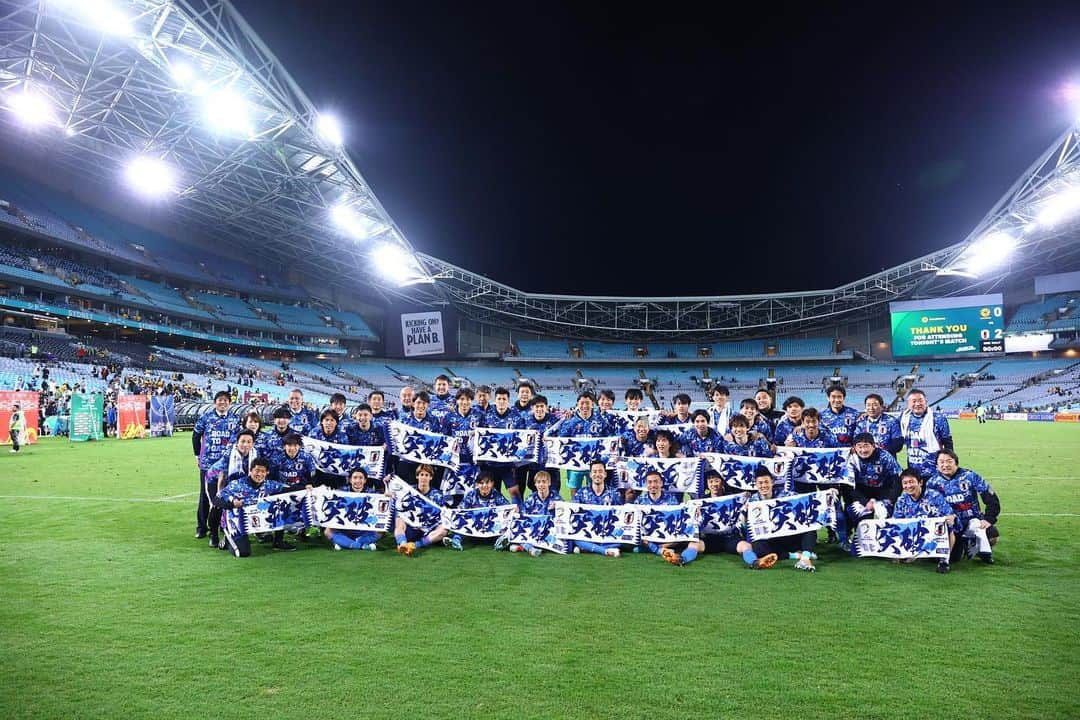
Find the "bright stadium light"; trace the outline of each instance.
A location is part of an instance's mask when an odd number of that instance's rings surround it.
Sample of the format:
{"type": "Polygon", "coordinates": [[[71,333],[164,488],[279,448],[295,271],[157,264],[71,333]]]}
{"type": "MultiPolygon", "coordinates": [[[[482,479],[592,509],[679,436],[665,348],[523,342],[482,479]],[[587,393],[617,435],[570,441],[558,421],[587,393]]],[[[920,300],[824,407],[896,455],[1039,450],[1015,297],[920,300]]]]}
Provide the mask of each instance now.
{"type": "Polygon", "coordinates": [[[117,8],[114,3],[109,0],[53,0],[60,5],[66,7],[69,11],[81,14],[86,22],[107,34],[119,36],[129,36],[135,33],[131,18],[117,8]]]}
{"type": "Polygon", "coordinates": [[[1051,227],[1070,217],[1080,209],[1080,187],[1070,187],[1053,195],[1041,205],[1037,218],[1039,224],[1045,227],[1051,227]]]}
{"type": "Polygon", "coordinates": [[[1003,231],[993,231],[982,237],[970,245],[966,251],[966,257],[964,265],[967,271],[975,275],[979,275],[991,269],[1000,265],[1007,260],[1016,246],[1016,241],[1014,237],[1003,231]]]}
{"type": "Polygon", "coordinates": [[[161,197],[174,191],[176,184],[176,174],[172,167],[160,159],[150,156],[139,156],[132,160],[127,167],[125,175],[129,185],[139,194],[149,197],[161,197]]]}
{"type": "Polygon", "coordinates": [[[412,278],[416,277],[418,273],[415,262],[409,253],[401,247],[390,243],[383,243],[374,249],[371,254],[376,270],[382,275],[400,284],[404,284],[412,278]]]}
{"type": "Polygon", "coordinates": [[[14,94],[11,98],[9,105],[10,109],[17,117],[21,123],[29,127],[37,127],[42,125],[55,123],[52,105],[44,96],[31,90],[27,89],[20,93],[14,94]]]}
{"type": "Polygon", "coordinates": [[[172,76],[180,86],[185,88],[190,84],[194,77],[195,73],[191,65],[183,61],[179,61],[172,64],[170,70],[172,76]]]}
{"type": "Polygon", "coordinates": [[[332,222],[347,234],[357,240],[362,240],[370,237],[381,231],[384,227],[381,223],[366,215],[358,212],[346,204],[342,203],[332,207],[330,211],[332,222]]]}
{"type": "Polygon", "coordinates": [[[227,89],[223,89],[211,94],[206,98],[204,108],[207,121],[215,131],[230,134],[249,136],[253,134],[253,127],[250,115],[250,105],[246,100],[234,91],[227,89]]]}
{"type": "Polygon", "coordinates": [[[316,123],[316,128],[320,137],[327,142],[336,147],[342,145],[343,141],[343,132],[340,122],[334,115],[326,114],[319,114],[316,123]]]}

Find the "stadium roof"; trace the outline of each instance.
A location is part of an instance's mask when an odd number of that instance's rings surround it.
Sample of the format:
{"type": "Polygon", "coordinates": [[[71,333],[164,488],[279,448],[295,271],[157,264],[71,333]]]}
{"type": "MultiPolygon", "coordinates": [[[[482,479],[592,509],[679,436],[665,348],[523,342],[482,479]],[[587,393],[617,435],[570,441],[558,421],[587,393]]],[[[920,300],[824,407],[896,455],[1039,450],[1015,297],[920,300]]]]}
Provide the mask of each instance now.
{"type": "MultiPolygon", "coordinates": [[[[928,255],[838,288],[804,292],[714,297],[592,297],[526,293],[428,255],[416,253],[341,146],[340,139],[280,63],[229,3],[209,0],[0,0],[0,121],[13,126],[34,122],[41,126],[29,137],[36,151],[47,153],[82,178],[105,184],[118,183],[135,158],[150,157],[176,170],[171,202],[186,223],[209,239],[233,241],[328,283],[346,285],[361,281],[383,296],[454,305],[469,318],[538,333],[566,337],[700,340],[800,332],[881,312],[886,302],[902,298],[982,292],[1002,286],[1006,279],[1074,268],[1080,261],[1076,208],[1080,210],[1080,155],[1077,127],[1067,131],[1028,169],[967,238],[928,255]]],[[[842,247],[831,260],[843,262],[842,247]]]]}

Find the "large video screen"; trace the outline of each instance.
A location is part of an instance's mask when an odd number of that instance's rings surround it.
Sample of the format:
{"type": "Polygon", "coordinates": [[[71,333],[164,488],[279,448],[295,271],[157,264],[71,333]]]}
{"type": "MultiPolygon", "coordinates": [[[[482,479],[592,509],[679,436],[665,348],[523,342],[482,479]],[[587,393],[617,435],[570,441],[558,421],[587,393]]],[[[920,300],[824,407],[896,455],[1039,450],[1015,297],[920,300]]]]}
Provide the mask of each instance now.
{"type": "Polygon", "coordinates": [[[904,358],[952,356],[985,353],[1004,353],[1004,317],[1001,294],[992,294],[890,303],[893,358],[904,358]]]}

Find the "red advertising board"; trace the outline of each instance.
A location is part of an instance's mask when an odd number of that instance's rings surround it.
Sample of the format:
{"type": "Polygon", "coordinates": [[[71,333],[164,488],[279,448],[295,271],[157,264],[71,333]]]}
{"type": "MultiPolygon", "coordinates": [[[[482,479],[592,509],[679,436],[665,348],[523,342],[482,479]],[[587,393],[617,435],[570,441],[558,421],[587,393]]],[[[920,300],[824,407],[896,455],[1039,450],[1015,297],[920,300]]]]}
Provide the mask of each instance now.
{"type": "Polygon", "coordinates": [[[38,434],[39,422],[39,393],[35,391],[0,391],[0,444],[11,444],[9,425],[14,404],[18,404],[25,417],[25,429],[24,442],[31,444],[36,443],[38,434]]]}
{"type": "Polygon", "coordinates": [[[121,395],[117,397],[118,431],[121,439],[143,438],[147,434],[147,409],[148,397],[144,395],[121,395]]]}

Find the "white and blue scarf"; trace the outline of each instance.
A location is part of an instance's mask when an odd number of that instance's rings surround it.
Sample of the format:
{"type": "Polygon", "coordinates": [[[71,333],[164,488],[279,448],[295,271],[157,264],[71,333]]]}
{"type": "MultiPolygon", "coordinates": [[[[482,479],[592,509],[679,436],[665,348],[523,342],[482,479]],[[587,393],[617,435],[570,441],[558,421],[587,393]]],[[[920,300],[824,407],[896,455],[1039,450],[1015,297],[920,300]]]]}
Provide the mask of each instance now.
{"type": "Polygon", "coordinates": [[[517,505],[509,504],[500,506],[474,508],[468,509],[454,509],[444,508],[442,512],[442,524],[450,533],[477,538],[490,538],[502,536],[507,530],[511,521],[518,513],[517,505]]]}
{"type": "Polygon", "coordinates": [[[419,529],[426,533],[435,529],[441,524],[443,507],[437,504],[396,476],[391,476],[388,484],[388,488],[395,498],[395,511],[405,524],[411,527],[419,529]]]}
{"type": "Polygon", "coordinates": [[[642,410],[611,410],[610,413],[624,420],[629,428],[633,428],[639,418],[643,417],[648,421],[650,428],[656,429],[658,421],[664,416],[661,410],[642,410]]]}
{"type": "Polygon", "coordinates": [[[702,534],[724,535],[733,533],[738,531],[742,513],[746,505],[748,497],[744,492],[738,494],[692,500],[687,504],[699,507],[700,515],[700,530],[702,534]]]}
{"type": "Polygon", "coordinates": [[[632,505],[611,506],[556,502],[554,506],[554,530],[556,537],[565,540],[610,543],[637,544],[639,526],[638,519],[640,506],[632,505]]]}
{"type": "Polygon", "coordinates": [[[393,420],[388,426],[389,443],[393,454],[402,459],[419,464],[429,464],[456,469],[459,464],[460,441],[456,438],[412,427],[393,420]]]}
{"type": "Polygon", "coordinates": [[[822,527],[835,527],[836,519],[836,494],[832,489],[765,500],[748,502],[746,506],[746,521],[751,541],[794,535],[816,530],[822,527]]]}
{"type": "Polygon", "coordinates": [[[524,430],[485,428],[475,428],[471,433],[469,444],[475,462],[522,465],[539,462],[540,436],[536,430],[524,430]]]}
{"type": "Polygon", "coordinates": [[[901,519],[865,520],[859,523],[855,532],[854,551],[858,557],[880,557],[894,559],[911,559],[924,558],[947,559],[950,555],[948,524],[942,517],[923,517],[919,518],[901,519]]]}
{"type": "Polygon", "coordinates": [[[362,466],[370,479],[381,479],[385,472],[385,448],[381,446],[356,446],[333,443],[308,437],[303,437],[303,446],[313,458],[317,470],[327,474],[347,477],[354,468],[362,466]]]}
{"type": "Polygon", "coordinates": [[[554,517],[547,515],[518,515],[512,519],[505,535],[510,544],[528,545],[560,554],[566,554],[569,548],[566,542],[557,538],[554,532],[554,517]]]}
{"type": "Polygon", "coordinates": [[[639,540],[656,543],[666,543],[687,542],[697,539],[700,531],[701,515],[699,507],[687,504],[678,505],[658,505],[654,506],[644,505],[638,506],[639,526],[639,540]]]}
{"type": "Polygon", "coordinates": [[[787,475],[789,482],[798,482],[812,484],[838,484],[854,486],[854,469],[848,461],[851,448],[818,449],[778,446],[777,451],[778,455],[789,459],[790,463],[787,475]]]}
{"type": "Polygon", "coordinates": [[[645,490],[645,475],[652,471],[659,472],[663,478],[663,489],[668,492],[702,494],[703,461],[699,458],[664,458],[648,456],[641,457],[627,458],[617,463],[620,480],[620,487],[638,490],[645,490]]]}
{"type": "Polygon", "coordinates": [[[306,508],[307,490],[293,492],[261,497],[253,503],[237,508],[229,509],[226,514],[226,526],[230,535],[264,533],[299,526],[307,526],[306,508]]]}
{"type": "Polygon", "coordinates": [[[789,462],[786,458],[761,458],[720,453],[699,453],[698,457],[702,458],[712,470],[720,474],[727,485],[733,488],[746,491],[752,491],[756,489],[754,479],[755,472],[760,465],[766,467],[775,478],[782,480],[788,474],[789,462]]]}
{"type": "Polygon", "coordinates": [[[464,495],[477,487],[475,481],[480,469],[476,464],[462,463],[455,469],[445,469],[441,483],[440,489],[443,494],[448,496],[457,495],[464,495]]]}
{"type": "Polygon", "coordinates": [[[322,486],[309,491],[306,504],[308,524],[312,526],[353,531],[389,532],[393,527],[394,505],[392,497],[382,494],[358,493],[327,489],[322,486]]]}
{"type": "Polygon", "coordinates": [[[548,467],[579,471],[588,471],[591,461],[600,460],[610,469],[614,467],[620,455],[620,438],[616,436],[601,438],[579,437],[549,437],[544,438],[546,454],[546,463],[548,467]]]}

